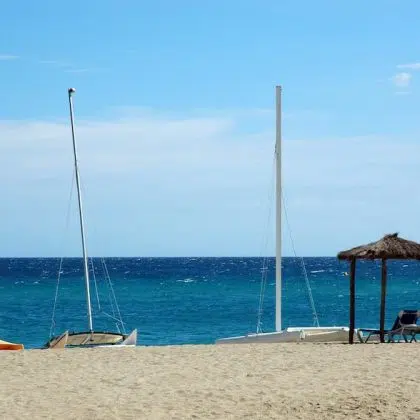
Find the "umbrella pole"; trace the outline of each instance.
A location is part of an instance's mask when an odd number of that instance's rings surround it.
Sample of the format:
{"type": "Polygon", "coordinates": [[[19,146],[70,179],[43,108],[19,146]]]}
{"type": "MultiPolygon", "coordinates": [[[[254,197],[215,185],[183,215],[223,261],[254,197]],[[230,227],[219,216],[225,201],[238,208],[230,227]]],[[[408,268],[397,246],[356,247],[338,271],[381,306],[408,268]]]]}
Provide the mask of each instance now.
{"type": "Polygon", "coordinates": [[[380,339],[381,343],[385,343],[385,312],[386,294],[387,272],[387,264],[386,259],[382,259],[382,265],[381,288],[381,295],[380,318],[380,339]]]}
{"type": "Polygon", "coordinates": [[[353,344],[354,340],[355,318],[355,281],[356,263],[356,259],[352,257],[350,264],[350,315],[349,338],[349,344],[353,344]]]}

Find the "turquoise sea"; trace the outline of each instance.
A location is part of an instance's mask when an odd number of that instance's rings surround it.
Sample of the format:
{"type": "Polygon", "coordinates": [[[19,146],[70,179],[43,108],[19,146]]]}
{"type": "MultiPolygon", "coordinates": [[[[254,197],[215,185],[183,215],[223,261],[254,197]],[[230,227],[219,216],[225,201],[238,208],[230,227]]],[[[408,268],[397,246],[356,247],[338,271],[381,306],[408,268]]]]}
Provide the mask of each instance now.
{"type": "MultiPolygon", "coordinates": [[[[107,258],[106,263],[126,330],[138,328],[138,345],[199,344],[212,343],[218,338],[256,331],[263,264],[263,258],[107,258]]],[[[27,349],[41,346],[49,339],[60,259],[0,259],[0,339],[23,343],[27,349]]],[[[349,289],[348,264],[333,258],[314,258],[304,259],[319,319],[322,325],[348,325],[349,289]]],[[[86,305],[82,259],[63,259],[61,277],[58,289],[54,332],[58,333],[67,329],[87,330],[86,305]]],[[[313,317],[301,262],[299,258],[283,258],[283,326],[313,326],[313,317]]],[[[389,262],[389,273],[386,318],[389,327],[400,309],[419,309],[420,262],[389,262]]],[[[356,326],[373,327],[379,325],[380,262],[361,261],[358,266],[356,285],[356,326]]],[[[111,317],[116,310],[110,303],[110,290],[101,270],[101,259],[94,259],[97,289],[91,279],[92,301],[95,329],[116,330],[115,322],[111,317]]],[[[262,318],[264,331],[274,330],[274,258],[269,258],[262,318]]]]}

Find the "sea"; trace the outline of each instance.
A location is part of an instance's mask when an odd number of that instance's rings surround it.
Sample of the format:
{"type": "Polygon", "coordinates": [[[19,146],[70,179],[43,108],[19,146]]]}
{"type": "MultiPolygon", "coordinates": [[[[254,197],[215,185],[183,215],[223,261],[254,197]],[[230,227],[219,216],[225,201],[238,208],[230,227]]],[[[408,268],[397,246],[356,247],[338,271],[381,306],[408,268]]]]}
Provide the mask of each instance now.
{"type": "MultiPolygon", "coordinates": [[[[138,345],[212,344],[219,338],[256,332],[258,319],[263,332],[274,331],[275,293],[275,258],[228,257],[220,258],[201,258],[93,258],[90,265],[92,311],[95,330],[114,330],[124,328],[115,320],[120,314],[126,331],[138,329],[138,345]],[[106,268],[111,282],[107,281],[106,268]],[[119,306],[114,303],[113,293],[119,306]]],[[[87,331],[86,299],[82,260],[77,258],[60,259],[56,258],[2,258],[0,262],[0,339],[24,344],[29,349],[42,347],[52,334],[57,334],[66,330],[87,331]]],[[[314,315],[305,278],[306,271],[319,323],[324,326],[347,326],[349,321],[349,287],[348,264],[329,257],[286,258],[282,259],[283,278],[282,299],[282,326],[314,326],[314,315]]],[[[401,309],[419,309],[420,263],[412,261],[389,261],[388,266],[388,280],[386,310],[386,326],[390,326],[401,309]]],[[[360,261],[357,266],[356,287],[356,327],[377,327],[379,323],[380,282],[381,270],[379,261],[360,261]]]]}

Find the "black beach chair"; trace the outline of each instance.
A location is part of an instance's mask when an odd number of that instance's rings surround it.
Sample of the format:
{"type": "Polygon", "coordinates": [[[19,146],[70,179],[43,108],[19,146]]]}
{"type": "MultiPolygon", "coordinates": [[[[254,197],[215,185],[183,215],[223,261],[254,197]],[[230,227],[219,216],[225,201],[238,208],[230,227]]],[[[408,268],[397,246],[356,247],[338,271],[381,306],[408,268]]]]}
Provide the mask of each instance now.
{"type": "MultiPolygon", "coordinates": [[[[388,338],[387,342],[395,342],[395,336],[399,337],[398,341],[399,343],[401,336],[405,342],[411,342],[416,341],[416,334],[420,334],[420,325],[417,325],[417,321],[420,317],[420,311],[416,310],[403,310],[399,312],[399,313],[391,329],[383,331],[388,338]]],[[[371,336],[375,336],[380,335],[380,330],[376,329],[358,329],[357,334],[359,339],[362,343],[366,343],[370,338],[371,336]],[[361,332],[368,332],[366,339],[361,332]]]]}

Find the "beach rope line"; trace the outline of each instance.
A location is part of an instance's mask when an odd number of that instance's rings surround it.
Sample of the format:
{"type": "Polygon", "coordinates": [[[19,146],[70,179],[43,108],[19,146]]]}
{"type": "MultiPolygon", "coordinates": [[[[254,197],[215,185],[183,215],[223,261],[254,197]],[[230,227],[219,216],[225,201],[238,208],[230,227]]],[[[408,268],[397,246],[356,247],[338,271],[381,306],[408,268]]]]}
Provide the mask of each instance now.
{"type": "MultiPolygon", "coordinates": [[[[55,330],[55,316],[57,304],[59,288],[62,271],[63,263],[65,257],[61,256],[60,260],[57,280],[54,300],[50,331],[50,337],[54,336],[55,330]]],[[[70,220],[70,213],[74,188],[75,178],[75,170],[73,170],[72,177],[70,192],[67,208],[66,220],[65,227],[65,231],[67,231],[69,226],[70,220]]],[[[64,234],[61,241],[60,249],[62,250],[64,241],[64,234]]]]}

